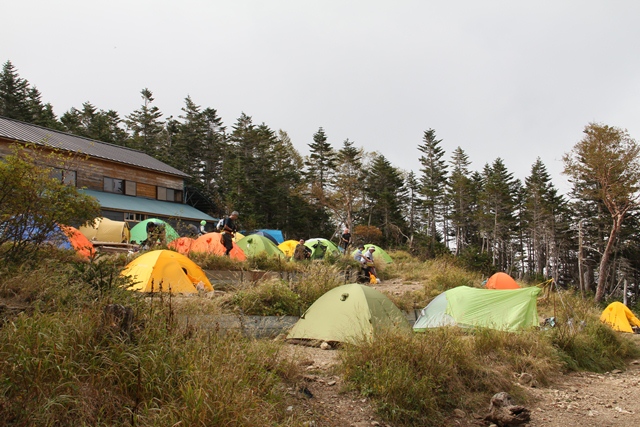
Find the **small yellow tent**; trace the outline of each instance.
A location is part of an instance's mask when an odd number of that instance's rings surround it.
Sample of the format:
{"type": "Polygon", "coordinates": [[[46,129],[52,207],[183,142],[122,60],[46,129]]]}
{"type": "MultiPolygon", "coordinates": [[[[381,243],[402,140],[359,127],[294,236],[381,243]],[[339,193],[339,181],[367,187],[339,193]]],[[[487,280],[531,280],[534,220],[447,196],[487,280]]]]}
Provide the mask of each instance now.
{"type": "Polygon", "coordinates": [[[203,270],[186,256],[170,250],[155,250],[146,253],[131,261],[121,272],[121,276],[129,276],[134,284],[127,289],[143,292],[155,292],[159,291],[177,293],[197,293],[199,288],[205,291],[213,291],[212,286],[203,270]]]}
{"type": "Polygon", "coordinates": [[[87,226],[80,227],[79,230],[87,239],[93,242],[129,243],[130,231],[128,224],[123,221],[114,221],[100,216],[87,226]]]}
{"type": "Polygon", "coordinates": [[[632,313],[630,309],[620,302],[614,302],[605,308],[600,317],[601,322],[605,323],[612,327],[614,330],[623,332],[634,333],[632,326],[640,327],[640,320],[632,313]]]}
{"type": "Polygon", "coordinates": [[[278,245],[278,248],[289,258],[293,256],[295,249],[299,242],[300,241],[294,240],[286,240],[278,245]]]}

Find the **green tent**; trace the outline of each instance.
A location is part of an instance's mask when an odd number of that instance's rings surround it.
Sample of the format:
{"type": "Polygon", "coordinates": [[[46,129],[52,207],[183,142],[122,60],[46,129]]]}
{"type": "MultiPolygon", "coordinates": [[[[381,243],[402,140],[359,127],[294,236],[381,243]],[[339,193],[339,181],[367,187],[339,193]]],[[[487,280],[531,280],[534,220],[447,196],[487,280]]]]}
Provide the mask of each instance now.
{"type": "Polygon", "coordinates": [[[465,327],[484,327],[501,330],[514,331],[539,325],[537,311],[537,296],[542,289],[534,287],[506,290],[497,290],[474,288],[465,286],[461,286],[446,291],[439,295],[424,308],[413,326],[414,331],[423,332],[428,328],[453,325],[465,327]]]}
{"type": "Polygon", "coordinates": [[[160,219],[155,218],[151,218],[140,222],[133,227],[130,231],[130,241],[140,244],[147,238],[147,223],[152,222],[158,225],[163,225],[165,229],[165,235],[166,243],[169,243],[174,240],[180,237],[173,227],[166,222],[160,219]]]}
{"type": "Polygon", "coordinates": [[[314,238],[305,241],[304,245],[311,249],[311,259],[323,259],[326,254],[333,255],[340,255],[341,253],[338,247],[334,243],[329,240],[322,238],[314,238]]]}
{"type": "Polygon", "coordinates": [[[312,304],[291,329],[287,336],[288,339],[308,339],[343,342],[352,341],[359,338],[371,339],[375,331],[384,328],[400,328],[410,332],[410,325],[401,311],[384,294],[370,287],[359,284],[347,284],[334,288],[327,292],[312,304]]]}
{"type": "MultiPolygon", "coordinates": [[[[365,248],[365,252],[369,247],[373,247],[375,248],[374,255],[374,260],[378,259],[379,258],[383,260],[384,260],[384,262],[388,264],[393,262],[393,260],[388,253],[378,246],[373,244],[365,244],[364,246],[365,248]]],[[[354,256],[357,250],[354,250],[351,255],[354,256]]]]}
{"type": "Polygon", "coordinates": [[[253,234],[244,237],[236,242],[236,243],[243,251],[247,256],[255,256],[259,254],[265,253],[270,256],[277,255],[283,258],[287,257],[269,238],[259,235],[253,234]]]}

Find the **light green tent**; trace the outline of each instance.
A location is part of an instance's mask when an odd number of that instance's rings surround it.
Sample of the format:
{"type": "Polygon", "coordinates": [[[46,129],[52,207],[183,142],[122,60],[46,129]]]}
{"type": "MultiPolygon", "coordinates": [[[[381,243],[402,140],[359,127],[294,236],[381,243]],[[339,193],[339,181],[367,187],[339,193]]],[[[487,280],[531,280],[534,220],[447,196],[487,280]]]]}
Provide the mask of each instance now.
{"type": "Polygon", "coordinates": [[[329,240],[322,238],[313,238],[305,241],[305,245],[312,251],[311,255],[311,259],[322,259],[326,255],[340,255],[341,253],[338,247],[334,243],[329,240]]]}
{"type": "Polygon", "coordinates": [[[247,256],[255,256],[259,254],[265,253],[270,256],[275,255],[286,258],[285,254],[269,239],[260,235],[253,234],[244,237],[236,242],[236,243],[243,251],[247,256]]]}
{"type": "MultiPolygon", "coordinates": [[[[393,262],[393,261],[389,254],[381,248],[379,246],[371,244],[365,244],[364,246],[365,248],[365,252],[369,247],[373,247],[375,248],[374,255],[374,260],[379,259],[385,260],[383,261],[388,264],[393,262]]],[[[352,251],[352,256],[354,256],[357,250],[352,251]]]]}
{"type": "Polygon", "coordinates": [[[370,287],[359,284],[347,284],[335,288],[327,292],[312,304],[293,327],[287,335],[287,339],[310,339],[326,341],[348,342],[360,338],[371,339],[375,331],[384,328],[399,328],[410,332],[410,325],[401,311],[382,293],[370,287]]]}
{"type": "Polygon", "coordinates": [[[452,325],[467,327],[484,327],[501,330],[514,331],[539,325],[537,311],[537,296],[542,289],[535,287],[507,290],[497,290],[473,288],[465,286],[461,286],[446,291],[439,295],[424,308],[413,326],[414,331],[423,332],[428,328],[452,325]]]}
{"type": "Polygon", "coordinates": [[[140,244],[147,238],[147,223],[152,222],[159,225],[163,225],[165,229],[165,237],[166,243],[169,243],[176,239],[180,237],[173,227],[166,222],[160,219],[155,218],[151,218],[140,222],[133,227],[130,232],[130,241],[140,244]]]}

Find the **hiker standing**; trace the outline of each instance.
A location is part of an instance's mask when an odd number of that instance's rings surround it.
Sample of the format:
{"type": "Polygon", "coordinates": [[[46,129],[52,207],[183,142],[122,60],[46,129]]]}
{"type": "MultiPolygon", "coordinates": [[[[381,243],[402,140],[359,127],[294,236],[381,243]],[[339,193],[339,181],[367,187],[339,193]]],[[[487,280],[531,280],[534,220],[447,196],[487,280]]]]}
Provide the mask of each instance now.
{"type": "Polygon", "coordinates": [[[229,256],[230,252],[233,248],[233,238],[237,230],[237,226],[235,222],[240,214],[236,211],[233,211],[229,217],[225,218],[223,223],[221,232],[222,234],[222,241],[223,245],[226,249],[225,256],[229,256]]]}
{"type": "Polygon", "coordinates": [[[344,250],[345,255],[346,253],[351,241],[351,235],[348,228],[345,228],[343,234],[341,235],[340,248],[341,246],[344,250]]]}

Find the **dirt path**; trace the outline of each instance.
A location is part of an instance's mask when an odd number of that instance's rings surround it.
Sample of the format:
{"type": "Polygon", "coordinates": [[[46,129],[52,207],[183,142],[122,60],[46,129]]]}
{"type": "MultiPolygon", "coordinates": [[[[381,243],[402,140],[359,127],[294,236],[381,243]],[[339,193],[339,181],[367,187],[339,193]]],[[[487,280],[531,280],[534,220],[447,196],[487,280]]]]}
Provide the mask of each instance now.
{"type": "MultiPolygon", "coordinates": [[[[576,373],[560,376],[551,386],[544,388],[527,388],[536,402],[527,407],[532,411],[529,427],[640,427],[640,361],[633,361],[625,371],[615,371],[603,374],[576,373]]],[[[375,413],[374,407],[370,401],[355,394],[342,392],[343,383],[334,368],[338,362],[338,351],[287,344],[286,351],[302,368],[305,373],[298,385],[289,392],[296,397],[294,405],[300,405],[310,421],[310,426],[321,427],[340,427],[393,426],[384,422],[375,413]]],[[[480,418],[487,413],[473,415],[460,412],[452,415],[446,427],[489,426],[480,418]]]]}

